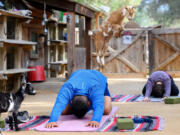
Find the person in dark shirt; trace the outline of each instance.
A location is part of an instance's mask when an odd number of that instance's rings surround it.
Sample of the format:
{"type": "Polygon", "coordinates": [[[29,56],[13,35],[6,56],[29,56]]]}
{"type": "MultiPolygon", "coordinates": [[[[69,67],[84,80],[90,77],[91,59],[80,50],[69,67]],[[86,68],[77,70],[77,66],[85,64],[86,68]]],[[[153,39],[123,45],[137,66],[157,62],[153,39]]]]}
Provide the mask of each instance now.
{"type": "Polygon", "coordinates": [[[142,92],[144,96],[145,96],[144,101],[150,101],[150,96],[156,97],[160,97],[164,99],[165,98],[171,96],[177,96],[179,94],[179,90],[175,83],[174,82],[173,78],[170,75],[163,71],[155,71],[157,72],[153,72],[148,79],[146,85],[144,87],[142,92]]]}
{"type": "Polygon", "coordinates": [[[98,71],[94,70],[90,70],[82,69],[83,70],[78,70],[73,73],[72,74],[69,79],[64,84],[60,90],[50,116],[50,120],[48,122],[45,127],[48,128],[52,128],[58,126],[57,121],[61,114],[67,114],[71,113],[78,117],[78,118],[82,118],[86,113],[87,111],[92,109],[93,111],[93,116],[91,120],[86,124],[86,126],[95,127],[99,127],[99,124],[101,120],[103,114],[109,114],[111,111],[112,107],[111,103],[111,99],[107,84],[107,79],[103,74],[98,71]]]}

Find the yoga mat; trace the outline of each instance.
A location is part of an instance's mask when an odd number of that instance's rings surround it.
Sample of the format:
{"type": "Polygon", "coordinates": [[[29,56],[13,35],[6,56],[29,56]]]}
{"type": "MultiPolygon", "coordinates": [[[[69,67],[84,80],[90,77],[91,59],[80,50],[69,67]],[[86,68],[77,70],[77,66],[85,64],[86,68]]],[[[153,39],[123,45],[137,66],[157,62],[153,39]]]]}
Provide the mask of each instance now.
{"type": "MultiPolygon", "coordinates": [[[[118,94],[120,95],[117,94],[115,95],[111,95],[112,102],[143,102],[144,98],[144,96],[142,95],[124,95],[118,94]]],[[[150,102],[163,102],[162,99],[163,98],[158,98],[150,97],[150,102]]],[[[180,93],[178,96],[169,96],[172,97],[180,97],[180,93]]]]}
{"type": "MultiPolygon", "coordinates": [[[[92,116],[92,113],[87,113],[83,119],[78,119],[73,115],[63,115],[59,118],[58,122],[59,126],[54,128],[48,129],[49,128],[45,128],[45,124],[49,121],[48,120],[42,124],[34,128],[36,131],[51,132],[56,132],[65,131],[69,132],[74,131],[84,131],[86,132],[97,131],[98,128],[87,127],[85,126],[87,122],[91,120],[92,116]]],[[[108,119],[116,112],[118,108],[117,107],[113,107],[111,113],[108,115],[103,115],[103,116],[100,123],[100,127],[105,123],[107,119],[108,119]]]]}
{"type": "Polygon", "coordinates": [[[111,95],[112,102],[136,102],[136,100],[140,97],[142,96],[140,95],[111,95]]]}
{"type": "MultiPolygon", "coordinates": [[[[137,122],[139,121],[134,122],[134,129],[130,130],[120,130],[117,128],[117,124],[116,122],[119,117],[110,118],[104,123],[102,127],[101,127],[96,131],[103,132],[144,132],[156,130],[163,130],[165,124],[165,120],[160,116],[136,116],[137,119],[137,117],[144,121],[140,122],[137,122]]],[[[126,118],[132,118],[133,120],[134,116],[129,116],[127,117],[123,117],[126,118]]]]}

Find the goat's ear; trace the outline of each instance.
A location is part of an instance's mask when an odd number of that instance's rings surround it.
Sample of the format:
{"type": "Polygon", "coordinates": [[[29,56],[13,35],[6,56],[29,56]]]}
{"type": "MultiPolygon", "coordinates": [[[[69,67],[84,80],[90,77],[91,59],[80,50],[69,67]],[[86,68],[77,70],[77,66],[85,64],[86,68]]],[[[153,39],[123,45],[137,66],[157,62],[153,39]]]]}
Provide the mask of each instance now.
{"type": "Polygon", "coordinates": [[[123,8],[127,10],[128,8],[128,6],[126,6],[123,8]]]}

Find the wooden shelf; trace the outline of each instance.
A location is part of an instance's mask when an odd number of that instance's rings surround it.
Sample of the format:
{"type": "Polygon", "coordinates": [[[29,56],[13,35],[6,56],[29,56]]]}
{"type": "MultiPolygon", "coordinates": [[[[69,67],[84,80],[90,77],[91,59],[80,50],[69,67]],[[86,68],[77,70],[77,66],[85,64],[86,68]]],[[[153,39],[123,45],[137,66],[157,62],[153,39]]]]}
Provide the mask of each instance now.
{"type": "Polygon", "coordinates": [[[63,40],[50,40],[50,45],[66,45],[67,43],[67,41],[63,40]]]}
{"type": "Polygon", "coordinates": [[[23,73],[31,71],[35,71],[35,69],[30,69],[23,68],[19,69],[12,69],[4,70],[0,70],[0,74],[6,74],[4,75],[12,74],[16,74],[23,73]]]}
{"type": "Polygon", "coordinates": [[[33,42],[29,41],[21,40],[7,39],[0,39],[0,47],[2,47],[4,45],[26,45],[31,46],[37,44],[37,42],[33,42]]]}
{"type": "Polygon", "coordinates": [[[58,61],[56,62],[50,62],[49,64],[55,65],[66,64],[67,64],[67,61],[58,61]]]}
{"type": "Polygon", "coordinates": [[[49,40],[52,42],[63,43],[67,43],[67,41],[65,40],[49,40]]]}
{"type": "Polygon", "coordinates": [[[31,19],[33,18],[29,16],[25,16],[18,13],[12,11],[8,11],[3,9],[0,9],[0,15],[9,16],[19,18],[20,18],[24,19],[22,18],[27,19],[31,19]]]}
{"type": "Polygon", "coordinates": [[[57,23],[60,25],[67,25],[67,23],[61,22],[57,23]]]}
{"type": "Polygon", "coordinates": [[[48,19],[48,23],[57,23],[59,25],[67,25],[67,23],[62,22],[58,22],[58,21],[54,19],[50,19],[49,21],[48,19]]]}

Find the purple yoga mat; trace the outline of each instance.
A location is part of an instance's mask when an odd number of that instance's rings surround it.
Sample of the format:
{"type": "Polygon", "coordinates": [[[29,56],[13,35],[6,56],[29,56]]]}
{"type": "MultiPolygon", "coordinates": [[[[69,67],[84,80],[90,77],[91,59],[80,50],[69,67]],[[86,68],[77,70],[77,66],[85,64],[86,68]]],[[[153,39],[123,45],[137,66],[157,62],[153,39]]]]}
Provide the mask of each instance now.
{"type": "MultiPolygon", "coordinates": [[[[58,122],[59,126],[54,128],[49,129],[44,127],[47,122],[42,124],[35,128],[36,131],[49,132],[58,132],[65,131],[63,132],[79,131],[89,131],[87,132],[93,131],[97,131],[98,128],[87,127],[85,126],[87,122],[91,120],[92,116],[92,113],[87,113],[85,117],[82,119],[78,119],[73,115],[63,115],[59,118],[58,122]]],[[[113,107],[113,108],[110,114],[108,115],[103,115],[103,116],[100,123],[100,128],[108,118],[112,117],[112,115],[116,112],[118,108],[117,107],[113,107]]]]}

